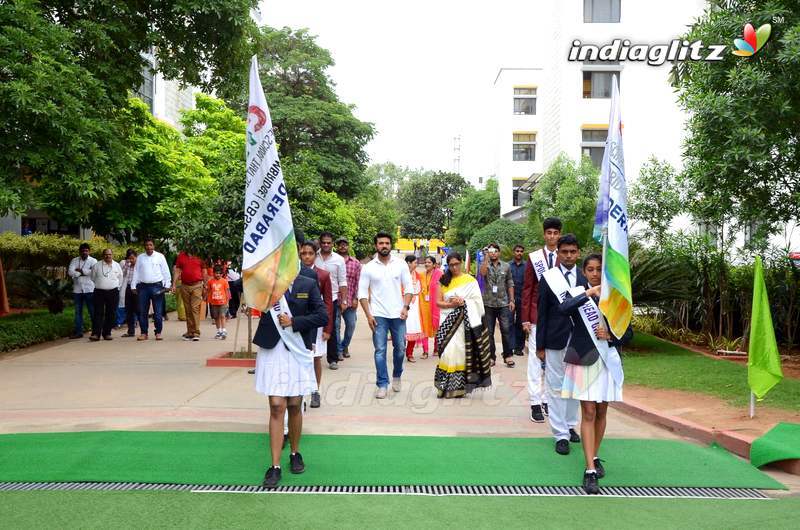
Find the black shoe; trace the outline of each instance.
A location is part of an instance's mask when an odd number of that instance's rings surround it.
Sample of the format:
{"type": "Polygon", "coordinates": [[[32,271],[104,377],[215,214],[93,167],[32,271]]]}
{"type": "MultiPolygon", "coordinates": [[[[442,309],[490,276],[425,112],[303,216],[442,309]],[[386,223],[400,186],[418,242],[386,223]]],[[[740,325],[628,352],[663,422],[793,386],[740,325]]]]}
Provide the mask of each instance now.
{"type": "Polygon", "coordinates": [[[113,337],[110,335],[105,335],[104,337],[103,335],[103,340],[109,341],[113,340],[113,337]]]}
{"type": "Polygon", "coordinates": [[[291,472],[294,474],[300,474],[304,472],[305,468],[302,456],[298,451],[298,453],[290,454],[290,460],[291,472]]]}
{"type": "Polygon", "coordinates": [[[602,460],[596,457],[593,460],[594,465],[598,479],[601,479],[605,477],[605,470],[603,465],[602,464],[602,460]]]}
{"type": "Polygon", "coordinates": [[[565,439],[561,439],[556,442],[555,447],[556,452],[561,455],[568,455],[570,451],[569,441],[565,439]]]}
{"type": "Polygon", "coordinates": [[[100,341],[100,337],[98,336],[91,335],[89,338],[89,340],[93,342],[100,341]]]}
{"type": "Polygon", "coordinates": [[[284,434],[283,439],[282,445],[282,449],[285,449],[288,443],[289,439],[288,434],[284,434]]]}
{"type": "Polygon", "coordinates": [[[311,395],[311,402],[310,407],[313,408],[319,408],[321,404],[321,400],[320,395],[318,392],[313,392],[311,395]]]}
{"type": "Polygon", "coordinates": [[[268,489],[272,489],[276,488],[281,478],[281,469],[273,466],[267,470],[261,487],[268,489]]]}
{"type": "Polygon", "coordinates": [[[545,421],[541,405],[531,405],[530,420],[536,423],[542,423],[545,421]]]}
{"type": "Polygon", "coordinates": [[[523,356],[523,351],[521,350],[515,350],[514,353],[514,355],[519,356],[523,356]]]}
{"type": "Polygon", "coordinates": [[[549,416],[549,412],[548,405],[547,403],[542,403],[543,414],[546,416],[549,416]]]}
{"type": "Polygon", "coordinates": [[[83,338],[83,334],[74,334],[70,336],[69,339],[79,339],[83,338]]]}
{"type": "Polygon", "coordinates": [[[587,471],[584,475],[583,480],[583,487],[587,494],[593,495],[599,493],[598,478],[597,473],[592,473],[587,471]]]}
{"type": "Polygon", "coordinates": [[[575,430],[571,428],[569,431],[570,436],[569,441],[572,443],[579,443],[581,442],[581,438],[575,430]]]}

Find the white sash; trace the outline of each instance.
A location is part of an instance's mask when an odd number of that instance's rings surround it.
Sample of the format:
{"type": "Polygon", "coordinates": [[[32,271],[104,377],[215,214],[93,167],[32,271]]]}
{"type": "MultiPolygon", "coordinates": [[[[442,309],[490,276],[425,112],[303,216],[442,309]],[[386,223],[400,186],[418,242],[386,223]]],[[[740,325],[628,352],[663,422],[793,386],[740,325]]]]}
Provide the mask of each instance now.
{"type": "MultiPolygon", "coordinates": [[[[624,377],[620,355],[616,348],[609,345],[607,341],[597,339],[596,332],[602,321],[601,312],[592,298],[588,296],[588,301],[577,308],[585,326],[603,362],[617,385],[621,387],[624,381],[624,377]]],[[[567,292],[574,297],[584,293],[585,289],[580,286],[570,288],[559,267],[547,271],[544,276],[549,286],[561,302],[565,301],[567,292]]]]}
{"type": "Polygon", "coordinates": [[[280,314],[285,313],[292,317],[291,311],[284,295],[270,310],[269,312],[278,331],[281,338],[289,351],[301,365],[308,365],[313,364],[313,353],[306,347],[303,339],[299,332],[295,332],[291,327],[287,328],[282,327],[278,318],[280,314]]]}
{"type": "Polygon", "coordinates": [[[544,273],[549,269],[544,248],[541,249],[536,251],[531,252],[529,255],[533,268],[537,276],[537,280],[541,280],[544,273]]]}

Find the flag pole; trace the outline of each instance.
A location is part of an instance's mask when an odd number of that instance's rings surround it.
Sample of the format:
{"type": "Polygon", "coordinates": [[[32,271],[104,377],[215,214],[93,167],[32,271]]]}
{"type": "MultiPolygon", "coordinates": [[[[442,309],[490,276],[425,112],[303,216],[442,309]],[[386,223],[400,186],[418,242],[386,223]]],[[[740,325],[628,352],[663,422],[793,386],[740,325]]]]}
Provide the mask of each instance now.
{"type": "Polygon", "coordinates": [[[751,390],[750,395],[750,409],[749,416],[751,419],[754,418],[755,412],[755,395],[751,390]]]}

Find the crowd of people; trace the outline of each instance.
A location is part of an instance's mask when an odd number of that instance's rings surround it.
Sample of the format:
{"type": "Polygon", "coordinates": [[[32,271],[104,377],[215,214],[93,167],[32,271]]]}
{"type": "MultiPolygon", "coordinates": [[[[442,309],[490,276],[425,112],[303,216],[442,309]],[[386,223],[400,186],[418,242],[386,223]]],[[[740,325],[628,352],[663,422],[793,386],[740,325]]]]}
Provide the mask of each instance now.
{"type": "MultiPolygon", "coordinates": [[[[283,448],[289,443],[291,473],[302,473],[306,468],[299,450],[305,396],[310,396],[310,408],[321,407],[322,357],[332,371],[349,358],[359,304],[371,331],[376,375],[375,399],[385,399],[390,391],[401,392],[404,362],[416,363],[415,350],[421,349],[421,358],[437,357],[432,380],[439,399],[461,398],[492,385],[491,372],[497,361],[495,338],[498,323],[504,367],[515,368],[514,357],[527,355],[527,375],[531,422],[549,422],[557,455],[569,454],[571,444],[581,443],[586,463],[582,482],[587,493],[598,493],[598,482],[606,473],[598,452],[605,432],[608,403],[622,399],[621,379],[608,368],[608,351],[615,353],[632,337],[630,329],[620,339],[610,334],[607,322],[590,323],[580,314],[588,308],[597,315],[603,256],[591,253],[580,262],[580,244],[573,234],[562,234],[562,222],[552,217],[543,222],[544,247],[527,253],[522,245],[515,245],[511,262],[500,260],[500,245],[493,243],[482,249],[476,277],[471,276],[461,254],[452,251],[440,265],[437,256],[393,253],[393,236],[382,231],[374,237],[375,253],[365,264],[350,255],[349,240],[323,231],[316,240],[307,240],[296,230],[301,271],[277,306],[262,314],[252,341],[256,346],[255,389],[268,397],[270,410],[269,432],[272,463],[264,477],[264,487],[275,488],[281,479],[280,461],[283,448]],[[392,347],[392,373],[388,369],[389,339],[392,347]],[[576,430],[581,411],[580,435],[576,430]]],[[[137,336],[147,341],[151,306],[156,341],[162,339],[165,292],[178,292],[186,312],[186,341],[200,341],[201,308],[207,307],[217,329],[215,339],[226,339],[225,319],[237,315],[242,278],[222,260],[208,260],[180,251],[171,274],[164,255],[154,250],[154,241],[147,239],[143,255],[129,249],[125,259],[117,264],[110,249],[105,249],[99,262],[90,256],[87,243],[69,266],[75,291],[75,338],[83,336],[82,307],[88,305],[92,319],[91,341],[109,340],[117,319],[116,307],[124,306],[125,337],[137,336]]]]}

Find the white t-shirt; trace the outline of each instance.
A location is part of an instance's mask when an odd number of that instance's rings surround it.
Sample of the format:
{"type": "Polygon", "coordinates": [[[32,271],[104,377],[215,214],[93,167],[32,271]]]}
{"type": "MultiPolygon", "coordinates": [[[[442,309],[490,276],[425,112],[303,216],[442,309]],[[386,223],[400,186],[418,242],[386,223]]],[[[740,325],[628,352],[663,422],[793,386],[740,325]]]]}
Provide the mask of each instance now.
{"type": "Polygon", "coordinates": [[[403,292],[411,292],[413,288],[410,272],[405,260],[392,256],[390,262],[385,265],[376,257],[362,268],[359,284],[358,293],[358,299],[369,299],[371,312],[373,317],[381,317],[394,319],[399,318],[404,305],[403,300],[403,292]]]}

